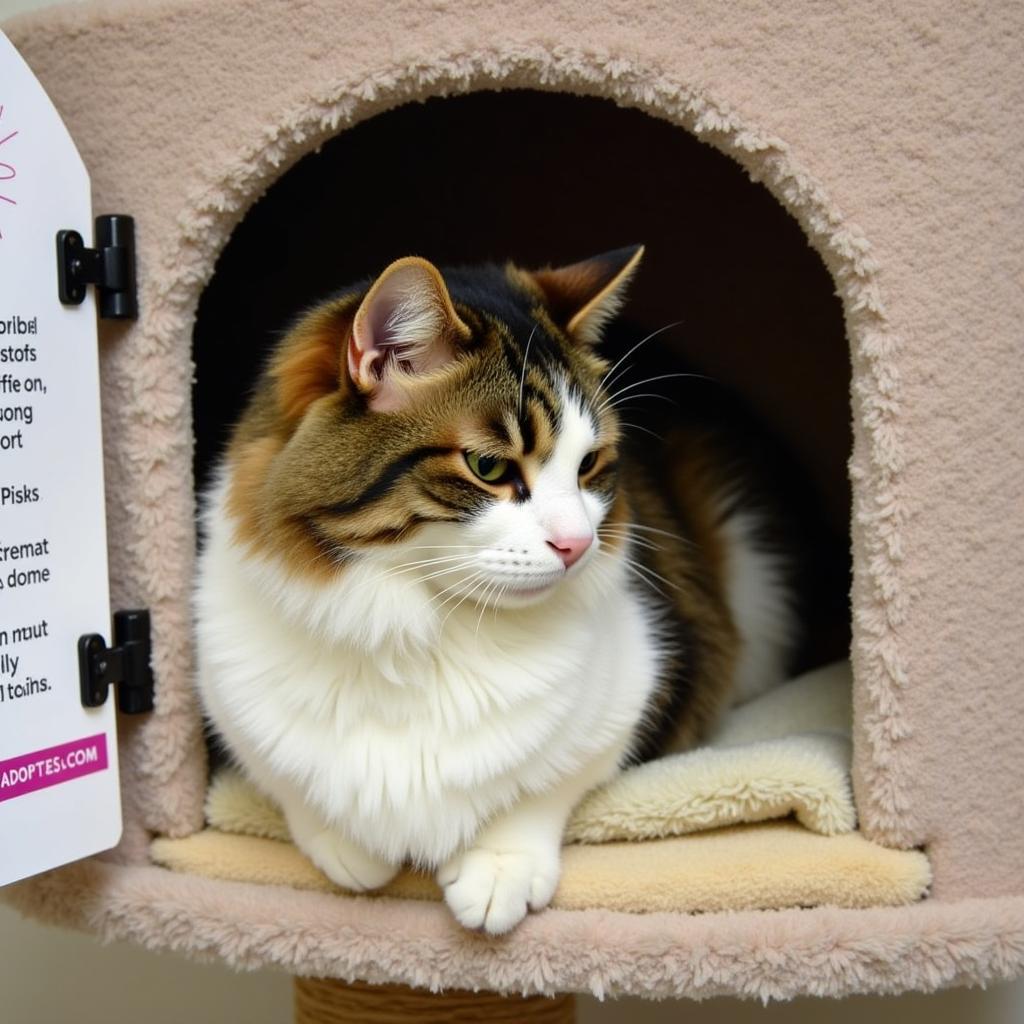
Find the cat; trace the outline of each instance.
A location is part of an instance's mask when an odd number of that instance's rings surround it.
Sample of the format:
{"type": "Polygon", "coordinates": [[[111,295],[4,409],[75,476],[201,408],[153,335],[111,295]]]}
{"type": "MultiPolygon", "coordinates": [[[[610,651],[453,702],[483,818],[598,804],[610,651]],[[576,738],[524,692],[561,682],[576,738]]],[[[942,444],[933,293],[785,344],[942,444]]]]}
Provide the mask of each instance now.
{"type": "Polygon", "coordinates": [[[198,689],[206,715],[240,767],[281,807],[296,845],[335,883],[358,892],[379,888],[406,863],[433,871],[454,916],[466,927],[500,935],[549,903],[558,883],[561,837],[569,813],[582,796],[635,760],[697,743],[724,708],[785,680],[802,629],[794,575],[800,557],[754,460],[741,453],[727,430],[686,415],[632,439],[618,412],[643,386],[623,383],[631,351],[614,363],[600,354],[602,336],[619,311],[644,249],[636,245],[566,266],[531,271],[512,264],[440,270],[420,257],[399,258],[374,279],[344,290],[300,317],[272,354],[205,497],[196,597],[198,689]]]}

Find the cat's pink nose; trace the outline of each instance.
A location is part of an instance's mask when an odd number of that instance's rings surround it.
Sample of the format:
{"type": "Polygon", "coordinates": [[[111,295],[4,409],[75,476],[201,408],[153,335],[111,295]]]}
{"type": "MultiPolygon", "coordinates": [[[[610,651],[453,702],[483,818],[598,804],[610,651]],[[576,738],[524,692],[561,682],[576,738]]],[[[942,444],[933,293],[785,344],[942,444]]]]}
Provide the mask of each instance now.
{"type": "Polygon", "coordinates": [[[585,552],[592,543],[593,535],[582,537],[561,537],[546,541],[548,545],[559,557],[568,570],[585,552]]]}

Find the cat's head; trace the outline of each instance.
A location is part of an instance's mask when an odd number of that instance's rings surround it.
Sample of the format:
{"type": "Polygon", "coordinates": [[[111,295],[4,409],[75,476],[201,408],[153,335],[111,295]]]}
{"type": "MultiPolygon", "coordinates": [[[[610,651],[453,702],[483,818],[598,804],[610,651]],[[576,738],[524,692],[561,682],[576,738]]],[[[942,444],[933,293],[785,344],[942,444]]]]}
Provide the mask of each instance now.
{"type": "Polygon", "coordinates": [[[273,358],[261,389],[232,442],[229,508],[238,520],[237,535],[257,551],[276,555],[307,580],[336,581],[339,574],[427,589],[438,608],[462,600],[515,607],[540,602],[620,546],[625,512],[615,473],[621,425],[610,397],[609,366],[596,349],[604,324],[617,311],[643,250],[633,246],[565,267],[532,271],[492,265],[441,271],[421,258],[404,258],[390,265],[368,288],[344,294],[311,310],[296,324],[273,358]]]}

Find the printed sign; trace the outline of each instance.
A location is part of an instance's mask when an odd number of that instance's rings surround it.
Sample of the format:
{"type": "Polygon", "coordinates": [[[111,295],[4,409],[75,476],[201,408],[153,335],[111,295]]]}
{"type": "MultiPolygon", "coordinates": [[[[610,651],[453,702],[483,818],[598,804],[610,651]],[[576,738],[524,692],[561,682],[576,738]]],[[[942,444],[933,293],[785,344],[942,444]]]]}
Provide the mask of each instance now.
{"type": "Polygon", "coordinates": [[[116,845],[121,831],[114,701],[94,710],[83,708],[79,696],[77,641],[86,632],[110,636],[95,301],[92,290],[81,306],[63,307],[57,298],[56,231],[71,228],[92,239],[90,181],[73,141],[39,83],[5,36],[0,32],[0,886],[116,845]]]}

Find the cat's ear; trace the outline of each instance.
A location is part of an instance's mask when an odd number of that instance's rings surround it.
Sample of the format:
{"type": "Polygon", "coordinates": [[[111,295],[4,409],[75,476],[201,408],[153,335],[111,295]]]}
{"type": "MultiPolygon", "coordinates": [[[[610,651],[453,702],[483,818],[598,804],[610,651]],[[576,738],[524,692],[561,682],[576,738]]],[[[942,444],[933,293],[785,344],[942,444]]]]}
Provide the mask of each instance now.
{"type": "Polygon", "coordinates": [[[544,295],[546,303],[556,322],[578,341],[587,344],[597,344],[605,325],[619,311],[625,300],[626,289],[643,255],[644,246],[636,245],[608,252],[568,266],[531,271],[528,275],[544,295]]]}
{"type": "Polygon", "coordinates": [[[407,257],[390,264],[374,283],[360,305],[353,320],[345,356],[348,375],[356,388],[366,396],[371,407],[378,411],[392,411],[404,405],[411,385],[418,376],[432,372],[455,358],[458,345],[469,338],[471,332],[456,313],[442,275],[430,262],[418,257],[407,257]]]}

